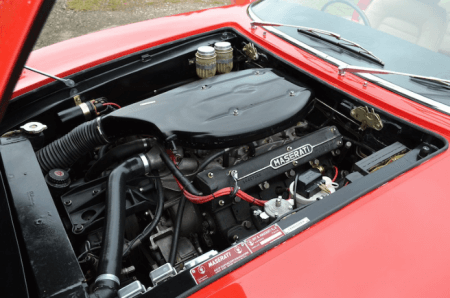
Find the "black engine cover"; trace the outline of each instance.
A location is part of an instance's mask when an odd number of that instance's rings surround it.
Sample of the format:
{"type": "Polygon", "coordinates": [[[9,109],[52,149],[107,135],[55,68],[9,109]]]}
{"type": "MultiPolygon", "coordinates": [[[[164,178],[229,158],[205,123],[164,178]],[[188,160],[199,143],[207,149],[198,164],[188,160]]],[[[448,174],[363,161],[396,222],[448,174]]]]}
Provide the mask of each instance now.
{"type": "Polygon", "coordinates": [[[116,135],[119,131],[124,134],[129,133],[142,133],[154,135],[164,140],[174,135],[181,144],[193,148],[223,148],[240,145],[272,135],[296,124],[302,116],[305,107],[312,98],[312,91],[305,87],[294,84],[277,75],[270,69],[250,69],[237,72],[233,72],[198,81],[185,85],[162,94],[115,111],[102,119],[102,125],[107,135],[111,136],[116,135]]]}

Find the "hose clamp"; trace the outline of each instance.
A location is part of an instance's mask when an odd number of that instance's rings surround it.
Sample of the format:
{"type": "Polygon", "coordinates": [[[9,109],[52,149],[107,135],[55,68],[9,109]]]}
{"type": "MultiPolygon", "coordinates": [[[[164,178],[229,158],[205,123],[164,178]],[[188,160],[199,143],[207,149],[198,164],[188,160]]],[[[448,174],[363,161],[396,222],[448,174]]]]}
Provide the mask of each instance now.
{"type": "Polygon", "coordinates": [[[120,281],[118,277],[112,274],[100,274],[95,281],[95,283],[102,280],[111,280],[115,282],[120,286],[120,281]]]}
{"type": "Polygon", "coordinates": [[[148,159],[145,155],[141,153],[140,155],[139,153],[139,156],[141,159],[144,165],[145,170],[145,174],[148,174],[150,171],[150,164],[148,159]]]}
{"type": "Polygon", "coordinates": [[[105,134],[102,132],[101,125],[100,121],[101,117],[98,117],[96,118],[97,122],[97,128],[99,132],[99,133],[101,136],[105,141],[105,142],[109,144],[110,142],[107,138],[105,134]]]}

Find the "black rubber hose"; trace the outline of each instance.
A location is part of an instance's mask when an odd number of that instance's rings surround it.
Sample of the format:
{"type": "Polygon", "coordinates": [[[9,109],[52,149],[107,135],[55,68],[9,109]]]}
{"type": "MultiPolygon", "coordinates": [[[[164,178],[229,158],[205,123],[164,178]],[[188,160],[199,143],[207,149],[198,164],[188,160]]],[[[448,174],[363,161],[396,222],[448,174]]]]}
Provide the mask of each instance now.
{"type": "Polygon", "coordinates": [[[143,240],[148,239],[151,233],[159,222],[162,216],[164,208],[164,192],[160,177],[159,176],[159,172],[155,169],[151,174],[155,176],[157,192],[158,196],[157,205],[155,216],[150,224],[145,228],[141,234],[140,234],[127,245],[127,247],[123,253],[123,256],[127,255],[128,252],[141,244],[143,240]]]}
{"type": "Polygon", "coordinates": [[[201,163],[196,172],[197,173],[199,173],[203,171],[208,165],[209,164],[214,160],[220,156],[226,153],[227,151],[228,150],[223,150],[218,152],[214,154],[213,154],[206,159],[206,160],[201,163]]]}
{"type": "Polygon", "coordinates": [[[98,276],[95,283],[95,289],[94,294],[98,297],[113,297],[111,292],[115,294],[119,287],[119,283],[114,281],[114,277],[118,280],[121,272],[124,237],[126,202],[126,182],[132,178],[146,174],[145,166],[140,157],[134,157],[121,164],[111,172],[108,180],[108,184],[106,194],[105,221],[103,231],[103,238],[102,247],[99,258],[98,276]]]}
{"type": "Polygon", "coordinates": [[[183,194],[178,205],[175,226],[172,239],[172,243],[170,252],[169,257],[169,263],[173,266],[175,266],[177,249],[178,249],[178,241],[181,228],[184,211],[186,203],[186,198],[183,194]]]}
{"type": "Polygon", "coordinates": [[[92,180],[98,177],[106,168],[114,163],[125,159],[138,154],[143,153],[149,150],[151,145],[149,139],[140,139],[116,147],[112,149],[104,155],[99,158],[90,168],[85,175],[85,181],[87,182],[92,180]]]}
{"type": "Polygon", "coordinates": [[[164,150],[164,149],[160,147],[160,156],[166,166],[188,192],[197,196],[201,196],[202,195],[190,182],[181,172],[175,165],[173,162],[164,150]]]}
{"type": "Polygon", "coordinates": [[[37,158],[43,172],[46,173],[52,169],[57,168],[62,168],[64,169],[69,168],[81,157],[87,153],[92,151],[97,147],[108,143],[108,140],[106,136],[101,134],[100,122],[96,119],[82,124],[75,128],[70,132],[61,138],[53,142],[41,149],[36,153],[37,158]]]}

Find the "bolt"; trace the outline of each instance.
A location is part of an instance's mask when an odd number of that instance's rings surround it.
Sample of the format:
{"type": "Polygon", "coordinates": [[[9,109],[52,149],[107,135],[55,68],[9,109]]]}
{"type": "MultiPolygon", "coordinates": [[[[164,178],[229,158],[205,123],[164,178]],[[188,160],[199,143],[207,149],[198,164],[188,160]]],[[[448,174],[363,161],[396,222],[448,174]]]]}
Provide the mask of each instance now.
{"type": "Polygon", "coordinates": [[[337,143],[338,146],[341,146],[342,145],[342,141],[340,139],[337,143]]]}
{"type": "Polygon", "coordinates": [[[208,175],[208,177],[212,179],[214,176],[215,175],[211,172],[209,172],[208,175]]]}
{"type": "Polygon", "coordinates": [[[318,166],[320,163],[321,162],[317,159],[316,159],[313,161],[314,165],[318,166]]]}
{"type": "Polygon", "coordinates": [[[260,210],[254,210],[253,213],[254,216],[257,216],[263,212],[260,210]]]}
{"type": "Polygon", "coordinates": [[[353,109],[351,112],[352,117],[353,115],[354,117],[356,113],[353,109]]]}
{"type": "Polygon", "coordinates": [[[224,206],[225,203],[224,200],[220,200],[219,203],[220,206],[224,206]]]}
{"type": "Polygon", "coordinates": [[[275,212],[275,217],[278,217],[278,212],[275,212]]]}
{"type": "Polygon", "coordinates": [[[235,116],[239,115],[239,113],[238,109],[235,109],[233,112],[234,117],[235,116]]]}
{"type": "Polygon", "coordinates": [[[75,230],[77,232],[81,232],[83,229],[84,228],[83,225],[76,225],[75,230]]]}
{"type": "Polygon", "coordinates": [[[264,38],[266,36],[266,32],[264,30],[263,34],[264,38]]]}
{"type": "Polygon", "coordinates": [[[72,201],[70,200],[66,201],[63,203],[67,206],[68,206],[72,205],[72,201]]]}
{"type": "Polygon", "coordinates": [[[37,225],[41,225],[43,223],[42,219],[39,219],[35,221],[36,226],[37,225]]]}
{"type": "Polygon", "coordinates": [[[293,165],[296,166],[297,166],[299,162],[297,161],[293,161],[293,165]]]}
{"type": "Polygon", "coordinates": [[[100,191],[97,190],[93,190],[92,194],[95,195],[100,191]]]}
{"type": "Polygon", "coordinates": [[[294,177],[296,173],[292,168],[289,172],[290,177],[294,177]]]}
{"type": "Polygon", "coordinates": [[[239,239],[238,235],[234,235],[233,238],[234,241],[237,241],[239,239]]]}
{"type": "Polygon", "coordinates": [[[281,199],[279,198],[277,198],[275,204],[276,207],[280,207],[281,205],[281,199]]]}
{"type": "Polygon", "coordinates": [[[348,141],[347,143],[346,141],[345,148],[349,149],[352,145],[352,143],[348,141]]]}
{"type": "Polygon", "coordinates": [[[207,85],[205,85],[200,88],[203,90],[205,90],[207,87],[207,85]]]}
{"type": "Polygon", "coordinates": [[[142,192],[144,191],[144,188],[139,188],[139,191],[142,192]]]}
{"type": "Polygon", "coordinates": [[[291,151],[292,149],[291,145],[290,147],[289,145],[286,149],[288,150],[286,151],[291,151]]]}
{"type": "Polygon", "coordinates": [[[205,217],[206,215],[205,211],[203,214],[202,212],[202,216],[205,217]]]}
{"type": "Polygon", "coordinates": [[[288,209],[291,210],[293,209],[293,206],[289,206],[288,209]]]}
{"type": "Polygon", "coordinates": [[[259,75],[261,73],[259,71],[255,71],[255,75],[259,75]]]}
{"type": "Polygon", "coordinates": [[[270,185],[266,180],[263,184],[263,188],[265,189],[269,189],[270,185]]]}
{"type": "Polygon", "coordinates": [[[290,91],[289,93],[289,97],[290,95],[291,97],[295,95],[295,92],[294,91],[290,91]]]}
{"type": "Polygon", "coordinates": [[[335,126],[334,128],[333,126],[331,129],[331,132],[335,132],[336,130],[335,126]]]}
{"type": "Polygon", "coordinates": [[[368,82],[366,81],[363,83],[363,87],[367,87],[368,86],[368,82]]]}
{"type": "Polygon", "coordinates": [[[256,30],[257,28],[257,26],[253,24],[251,25],[251,29],[256,30]]]}

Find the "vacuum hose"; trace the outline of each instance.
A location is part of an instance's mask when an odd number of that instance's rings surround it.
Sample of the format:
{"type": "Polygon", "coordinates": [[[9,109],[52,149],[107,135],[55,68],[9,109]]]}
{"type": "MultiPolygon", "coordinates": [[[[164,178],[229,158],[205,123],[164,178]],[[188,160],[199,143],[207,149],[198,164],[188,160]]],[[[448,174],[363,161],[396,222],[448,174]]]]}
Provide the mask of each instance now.
{"type": "Polygon", "coordinates": [[[92,151],[97,147],[105,144],[109,142],[107,137],[102,132],[100,122],[100,118],[84,123],[75,128],[69,133],[39,150],[36,154],[39,163],[43,172],[46,173],[52,169],[57,168],[70,168],[77,160],[88,152],[92,151]]]}
{"type": "Polygon", "coordinates": [[[90,296],[93,298],[109,298],[116,297],[120,284],[120,278],[124,238],[124,234],[126,202],[126,182],[135,177],[149,173],[150,169],[149,163],[145,155],[141,154],[137,157],[134,157],[127,160],[112,171],[109,177],[106,195],[105,224],[104,223],[102,249],[100,253],[100,258],[98,270],[98,276],[95,282],[94,293],[90,296]]]}

